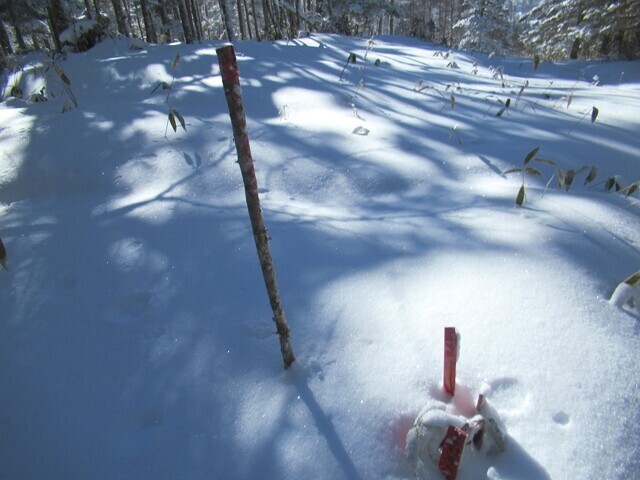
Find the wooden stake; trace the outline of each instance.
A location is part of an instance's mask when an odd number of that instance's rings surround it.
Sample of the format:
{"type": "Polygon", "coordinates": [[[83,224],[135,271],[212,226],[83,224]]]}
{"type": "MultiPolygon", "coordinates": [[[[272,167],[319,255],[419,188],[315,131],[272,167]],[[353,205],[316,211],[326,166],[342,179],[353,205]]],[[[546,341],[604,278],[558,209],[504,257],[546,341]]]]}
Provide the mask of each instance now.
{"type": "Polygon", "coordinates": [[[258,192],[258,186],[250,147],[239,79],[239,73],[235,51],[233,45],[229,45],[216,49],[221,72],[223,85],[233,129],[235,143],[244,184],[246,201],[252,226],[253,233],[262,272],[273,313],[273,319],[276,325],[285,369],[289,368],[295,359],[290,339],[290,332],[281,302],[272,259],[269,248],[269,240],[262,216],[258,192]]]}
{"type": "Polygon", "coordinates": [[[454,327],[445,327],[444,336],[444,361],[443,382],[445,391],[451,395],[455,395],[456,366],[458,351],[458,336],[454,327]]]}

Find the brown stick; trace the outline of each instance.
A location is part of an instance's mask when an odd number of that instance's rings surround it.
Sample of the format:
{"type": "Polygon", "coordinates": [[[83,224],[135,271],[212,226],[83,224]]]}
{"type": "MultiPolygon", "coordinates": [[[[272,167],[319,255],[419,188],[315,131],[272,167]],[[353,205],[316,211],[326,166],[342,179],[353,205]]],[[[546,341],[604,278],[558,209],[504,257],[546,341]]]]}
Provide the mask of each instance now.
{"type": "Polygon", "coordinates": [[[273,319],[276,324],[285,370],[296,360],[290,340],[290,332],[281,302],[272,259],[269,248],[267,230],[264,223],[260,206],[257,181],[250,147],[239,79],[239,72],[234,47],[229,45],[217,49],[218,62],[221,70],[222,80],[231,120],[239,163],[244,183],[245,195],[255,242],[264,280],[273,313],[273,319]]]}

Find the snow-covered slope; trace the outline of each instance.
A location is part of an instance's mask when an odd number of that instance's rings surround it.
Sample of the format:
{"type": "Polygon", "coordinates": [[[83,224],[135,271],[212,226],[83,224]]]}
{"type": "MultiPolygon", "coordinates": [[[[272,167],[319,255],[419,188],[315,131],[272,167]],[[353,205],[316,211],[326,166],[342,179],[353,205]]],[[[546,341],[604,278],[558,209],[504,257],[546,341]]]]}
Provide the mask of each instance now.
{"type": "MultiPolygon", "coordinates": [[[[450,401],[441,389],[443,326],[456,326],[462,337],[456,397],[450,402],[463,412],[485,382],[491,389],[488,399],[503,420],[509,436],[505,453],[488,458],[467,450],[458,479],[634,478],[640,475],[638,456],[640,317],[606,302],[617,284],[640,267],[639,198],[604,192],[603,182],[616,175],[622,187],[640,179],[640,62],[543,64],[535,72],[531,60],[477,57],[402,38],[357,39],[320,35],[290,42],[237,44],[241,78],[262,203],[280,287],[298,361],[285,373],[253,243],[214,45],[133,46],[126,40],[106,41],[89,52],[56,61],[79,107],[60,113],[72,101],[60,74],[47,70],[49,102],[38,103],[6,98],[0,106],[0,235],[7,249],[8,272],[0,271],[0,478],[15,479],[375,479],[412,478],[404,451],[406,435],[420,409],[431,400],[450,401]],[[521,209],[514,205],[522,177],[502,172],[522,166],[524,157],[539,146],[538,158],[555,161],[564,170],[598,166],[598,179],[584,187],[582,172],[568,193],[546,184],[555,168],[534,160],[544,178],[525,178],[527,201],[521,209]],[[166,126],[169,107],[178,110],[186,120],[186,131],[166,126]],[[351,51],[359,57],[339,77],[351,51]]],[[[28,95],[42,88],[41,58],[31,57],[22,77],[9,79],[28,95]]]]}

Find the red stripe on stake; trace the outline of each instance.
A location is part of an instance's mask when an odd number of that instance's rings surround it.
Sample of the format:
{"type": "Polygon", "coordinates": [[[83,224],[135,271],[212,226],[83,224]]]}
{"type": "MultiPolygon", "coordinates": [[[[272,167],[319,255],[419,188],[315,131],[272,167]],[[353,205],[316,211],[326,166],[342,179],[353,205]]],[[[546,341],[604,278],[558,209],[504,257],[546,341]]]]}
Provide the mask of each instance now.
{"type": "Polygon", "coordinates": [[[456,364],[458,353],[458,336],[455,327],[445,327],[444,338],[444,361],[443,382],[445,391],[451,395],[455,395],[456,364]]]}
{"type": "Polygon", "coordinates": [[[467,436],[466,432],[456,427],[449,426],[445,437],[441,445],[441,453],[438,465],[446,480],[455,480],[467,436]]]}

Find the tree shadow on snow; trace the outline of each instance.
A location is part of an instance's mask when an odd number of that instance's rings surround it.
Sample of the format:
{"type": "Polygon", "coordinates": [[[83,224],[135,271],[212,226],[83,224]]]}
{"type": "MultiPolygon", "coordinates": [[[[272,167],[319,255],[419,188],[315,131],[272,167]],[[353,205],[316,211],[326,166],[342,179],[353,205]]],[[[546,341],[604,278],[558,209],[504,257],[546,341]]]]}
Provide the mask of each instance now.
{"type": "Polygon", "coordinates": [[[306,378],[299,378],[294,384],[300,399],[304,402],[312,416],[319,433],[324,437],[329,449],[347,478],[354,480],[361,480],[362,478],[359,473],[336,430],[330,417],[326,414],[318,403],[314,395],[309,386],[306,378]]]}

